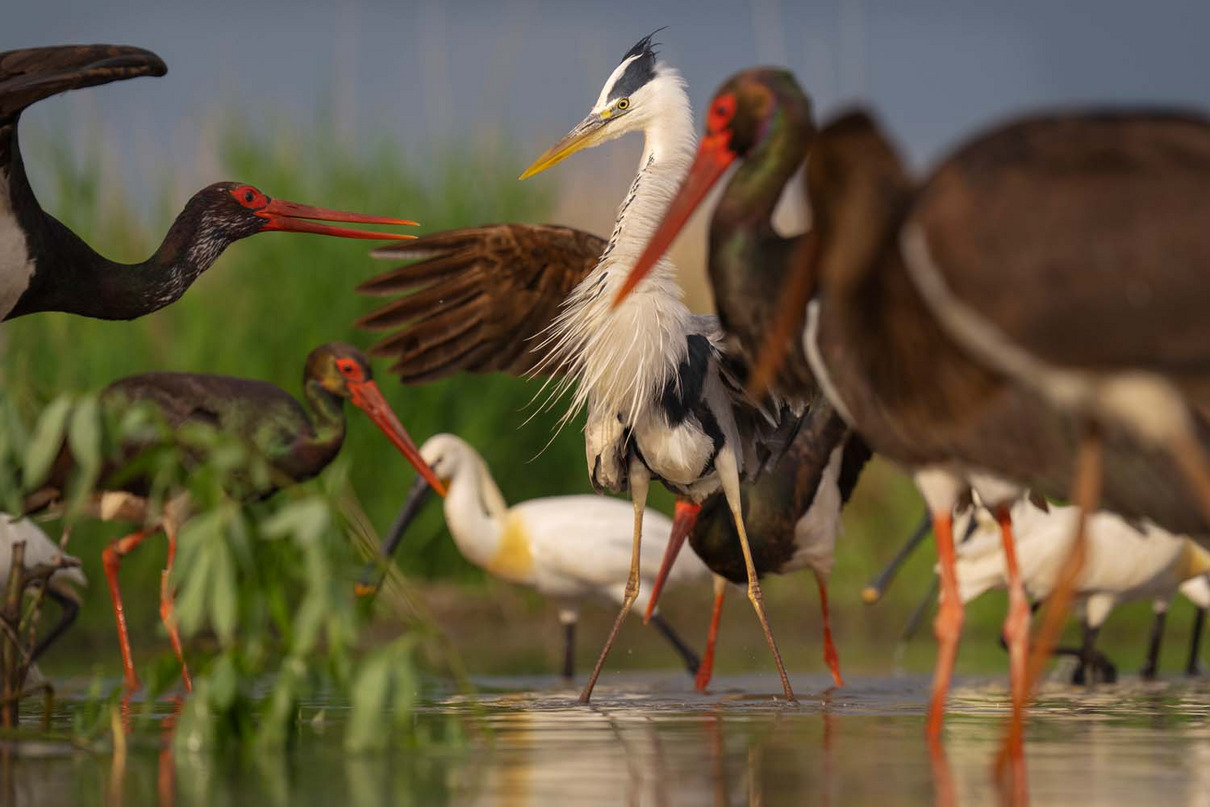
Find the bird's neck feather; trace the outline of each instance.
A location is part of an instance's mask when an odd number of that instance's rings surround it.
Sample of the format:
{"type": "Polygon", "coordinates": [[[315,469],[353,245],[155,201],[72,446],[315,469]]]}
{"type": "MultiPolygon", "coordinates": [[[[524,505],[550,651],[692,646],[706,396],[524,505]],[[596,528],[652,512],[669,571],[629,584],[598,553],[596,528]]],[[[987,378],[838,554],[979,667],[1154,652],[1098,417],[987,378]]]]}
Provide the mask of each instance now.
{"type": "Polygon", "coordinates": [[[508,515],[508,507],[485,462],[478,455],[467,455],[459,464],[449,483],[447,496],[444,501],[444,510],[448,528],[461,553],[470,561],[483,568],[496,556],[508,515]]]}
{"type": "Polygon", "coordinates": [[[554,348],[552,361],[567,370],[564,384],[555,383],[555,396],[575,386],[567,420],[584,406],[609,408],[626,419],[666,385],[683,356],[691,317],[676,279],[674,264],[665,256],[615,311],[612,302],[659,224],[693,160],[696,142],[692,112],[685,89],[679,81],[662,83],[649,108],[657,110],[644,130],[645,142],[638,173],[618,211],[613,232],[599,263],[569,296],[548,337],[554,348]]]}

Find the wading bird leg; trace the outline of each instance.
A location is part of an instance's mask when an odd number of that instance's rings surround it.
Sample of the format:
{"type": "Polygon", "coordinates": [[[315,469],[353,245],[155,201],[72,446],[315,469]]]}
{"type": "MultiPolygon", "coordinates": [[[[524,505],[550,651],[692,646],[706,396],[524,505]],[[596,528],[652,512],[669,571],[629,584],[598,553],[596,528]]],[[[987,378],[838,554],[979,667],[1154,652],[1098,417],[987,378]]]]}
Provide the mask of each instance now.
{"type": "Polygon", "coordinates": [[[168,539],[168,551],[166,565],[161,575],[160,613],[161,619],[166,629],[175,654],[181,665],[181,674],[186,692],[192,692],[192,681],[184,658],[182,645],[174,613],[175,593],[171,588],[170,577],[175,558],[178,526],[171,520],[165,520],[164,529],[168,539]]]}
{"type": "Polygon", "coordinates": [[[150,533],[146,530],[140,530],[112,542],[102,553],[103,566],[113,604],[124,671],[124,687],[128,692],[139,689],[140,683],[133,662],[125,612],[118,581],[118,573],[122,558],[146,539],[150,533]]]}
{"type": "Polygon", "coordinates": [[[934,743],[939,742],[948,691],[954,667],[964,619],[964,610],[959,593],[956,572],[956,562],[953,535],[953,517],[951,511],[934,512],[934,531],[938,553],[941,583],[940,604],[934,622],[934,630],[938,648],[927,726],[927,738],[934,743]]]}
{"type": "Polygon", "coordinates": [[[1157,676],[1159,657],[1161,652],[1166,620],[1167,608],[1155,612],[1153,619],[1148,651],[1144,665],[1139,675],[1145,680],[1154,680],[1157,676]]]}
{"type": "Polygon", "coordinates": [[[1206,608],[1197,608],[1192,629],[1189,654],[1186,669],[1186,676],[1200,676],[1200,647],[1207,610],[1206,608]]]}
{"type": "Polygon", "coordinates": [[[714,575],[714,601],[705,652],[695,680],[695,689],[700,692],[704,692],[707,688],[712,677],[716,645],[727,584],[727,580],[719,575],[714,575]]]}
{"type": "Polygon", "coordinates": [[[785,697],[791,703],[797,702],[769,624],[763,603],[763,597],[744,524],[737,461],[733,450],[725,444],[716,457],[716,468],[738,533],[748,578],[748,597],[757,615],[774,658],[782,684],[785,697]]]}
{"type": "Polygon", "coordinates": [[[579,698],[581,703],[588,703],[605,662],[620,629],[639,593],[642,526],[644,510],[649,487],[650,475],[646,467],[636,459],[632,459],[629,468],[629,482],[634,510],[634,526],[631,564],[622,606],[589,679],[579,698]]]}
{"type": "Polygon", "coordinates": [[[1002,504],[994,511],[1000,530],[1008,580],[1008,610],[1002,633],[1009,653],[1010,663],[1010,684],[1012,707],[1009,729],[1009,744],[1015,749],[1013,753],[1023,753],[1023,734],[1026,704],[1028,699],[1027,678],[1027,662],[1031,611],[1017,559],[1010,507],[1002,504]]]}
{"type": "Polygon", "coordinates": [[[659,614],[653,614],[651,620],[655,626],[681,656],[690,675],[696,675],[700,669],[701,662],[693,649],[681,638],[667,621],[659,614]]]}
{"type": "Polygon", "coordinates": [[[827,581],[818,571],[814,571],[820,598],[820,602],[824,648],[824,660],[831,672],[836,687],[843,687],[844,683],[840,670],[839,657],[833,641],[830,620],[830,611],[828,602],[827,581]]]}
{"type": "Polygon", "coordinates": [[[52,581],[47,581],[47,595],[57,603],[61,611],[61,615],[59,620],[51,631],[38,642],[31,655],[31,662],[36,660],[43,653],[72,625],[78,616],[80,605],[74,592],[59,590],[52,581]]]}
{"type": "Polygon", "coordinates": [[[560,609],[559,617],[564,629],[564,657],[562,674],[564,679],[570,681],[574,678],[575,664],[575,640],[576,626],[578,619],[578,612],[570,609],[560,609]]]}

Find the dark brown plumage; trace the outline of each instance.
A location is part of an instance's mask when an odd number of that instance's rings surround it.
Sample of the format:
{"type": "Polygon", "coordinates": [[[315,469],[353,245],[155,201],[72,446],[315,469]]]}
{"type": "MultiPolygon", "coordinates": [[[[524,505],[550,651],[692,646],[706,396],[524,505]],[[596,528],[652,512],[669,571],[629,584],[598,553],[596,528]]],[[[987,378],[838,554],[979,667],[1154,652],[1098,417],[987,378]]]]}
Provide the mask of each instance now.
{"type": "Polygon", "coordinates": [[[375,257],[418,261],[378,276],[357,287],[362,293],[377,296],[411,293],[361,318],[356,325],[370,330],[394,332],[371,348],[370,355],[393,358],[391,369],[406,383],[424,383],[458,372],[502,372],[522,376],[534,370],[547,355],[540,336],[554,319],[567,295],[594,267],[605,248],[605,239],[571,228],[548,225],[502,224],[448,231],[425,236],[411,243],[376,249],[375,257]]]}

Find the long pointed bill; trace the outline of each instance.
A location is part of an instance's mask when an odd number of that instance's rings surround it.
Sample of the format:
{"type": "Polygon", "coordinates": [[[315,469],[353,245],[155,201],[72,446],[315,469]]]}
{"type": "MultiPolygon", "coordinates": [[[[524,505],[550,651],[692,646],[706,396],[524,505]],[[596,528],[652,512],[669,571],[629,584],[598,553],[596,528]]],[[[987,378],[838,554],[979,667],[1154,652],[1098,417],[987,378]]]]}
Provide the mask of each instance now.
{"type": "Polygon", "coordinates": [[[373,381],[349,382],[349,387],[352,394],[352,402],[366,413],[408,460],[435,491],[444,498],[446,494],[445,487],[435,473],[423,458],[418,449],[373,381]]]}
{"type": "Polygon", "coordinates": [[[280,231],[318,234],[346,238],[372,240],[412,240],[417,236],[395,233],[386,233],[331,226],[317,222],[324,221],[385,225],[418,226],[416,221],[387,217],[365,215],[310,206],[282,200],[274,199],[255,214],[268,222],[260,231],[280,231]]]}
{"type": "Polygon", "coordinates": [[[694,161],[676,196],[670,204],[660,225],[614,299],[613,304],[616,308],[651,270],[668,249],[693,213],[736,158],[736,154],[729,148],[729,132],[703,137],[694,161]]]}
{"type": "Polygon", "coordinates": [[[598,143],[601,130],[609,119],[592,112],[558,142],[544,153],[520,175],[519,179],[524,180],[544,171],[577,152],[598,143]]]}
{"type": "Polygon", "coordinates": [[[701,506],[683,499],[677,498],[675,505],[673,525],[669,541],[656,578],[644,617],[644,624],[649,623],[656,607],[666,581],[686,539],[696,523],[701,506]]]}
{"type": "Polygon", "coordinates": [[[407,528],[418,514],[429,497],[433,489],[424,477],[417,477],[412,486],[399,513],[380,546],[376,557],[367,563],[355,588],[355,593],[360,597],[372,596],[379,590],[385,571],[407,528]]]}

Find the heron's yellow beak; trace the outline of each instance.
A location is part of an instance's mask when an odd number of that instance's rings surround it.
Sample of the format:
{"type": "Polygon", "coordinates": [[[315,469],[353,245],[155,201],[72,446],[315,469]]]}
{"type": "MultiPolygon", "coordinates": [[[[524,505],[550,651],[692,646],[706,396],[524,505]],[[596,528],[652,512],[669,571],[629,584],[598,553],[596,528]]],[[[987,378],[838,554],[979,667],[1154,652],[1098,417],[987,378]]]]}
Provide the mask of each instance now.
{"type": "Polygon", "coordinates": [[[520,175],[519,179],[523,180],[542,172],[557,164],[578,151],[597,145],[602,140],[602,129],[611,118],[593,111],[570,131],[570,132],[544,153],[520,175]]]}

